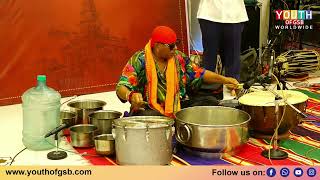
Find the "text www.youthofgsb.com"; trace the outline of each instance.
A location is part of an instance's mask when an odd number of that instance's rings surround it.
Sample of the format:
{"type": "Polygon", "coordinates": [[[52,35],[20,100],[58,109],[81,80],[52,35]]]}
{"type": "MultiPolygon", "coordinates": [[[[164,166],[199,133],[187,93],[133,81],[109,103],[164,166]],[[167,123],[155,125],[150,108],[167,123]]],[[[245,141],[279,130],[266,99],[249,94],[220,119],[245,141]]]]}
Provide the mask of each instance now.
{"type": "Polygon", "coordinates": [[[92,171],[90,170],[74,170],[66,169],[62,170],[55,168],[57,169],[51,169],[53,170],[47,169],[27,170],[6,170],[6,175],[10,175],[27,176],[35,176],[42,175],[58,176],[73,175],[82,175],[87,176],[92,174],[92,171]]]}

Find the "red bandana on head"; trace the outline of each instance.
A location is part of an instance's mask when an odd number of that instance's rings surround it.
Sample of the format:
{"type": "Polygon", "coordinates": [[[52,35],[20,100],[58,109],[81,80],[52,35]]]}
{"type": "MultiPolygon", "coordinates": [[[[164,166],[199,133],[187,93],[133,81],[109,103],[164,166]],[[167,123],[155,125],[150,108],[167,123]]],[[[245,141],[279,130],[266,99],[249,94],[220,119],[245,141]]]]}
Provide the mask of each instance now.
{"type": "Polygon", "coordinates": [[[150,42],[151,47],[154,47],[154,44],[157,43],[171,44],[176,42],[177,38],[176,33],[170,28],[166,26],[157,26],[153,31],[151,37],[150,42]]]}

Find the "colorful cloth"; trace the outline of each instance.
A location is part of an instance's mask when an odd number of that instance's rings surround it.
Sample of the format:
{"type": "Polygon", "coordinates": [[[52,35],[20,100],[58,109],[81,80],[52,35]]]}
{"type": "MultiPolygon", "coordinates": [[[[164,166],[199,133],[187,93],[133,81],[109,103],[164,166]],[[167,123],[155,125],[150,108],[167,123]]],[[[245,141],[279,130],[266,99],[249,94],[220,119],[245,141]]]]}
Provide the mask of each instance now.
{"type": "MultiPolygon", "coordinates": [[[[117,85],[117,88],[122,85],[127,87],[129,90],[134,91],[140,92],[143,96],[144,101],[150,102],[150,99],[148,89],[148,83],[152,83],[153,81],[150,82],[147,77],[146,68],[146,56],[145,49],[137,52],[133,55],[125,66],[119,81],[117,85]]],[[[195,64],[191,62],[189,58],[184,54],[176,49],[174,59],[178,75],[179,87],[179,91],[177,95],[181,98],[180,99],[185,97],[187,91],[194,91],[198,89],[202,83],[205,69],[201,68],[195,64]]],[[[159,68],[157,63],[155,61],[155,65],[157,76],[157,102],[161,107],[165,108],[165,103],[167,92],[167,83],[166,74],[162,74],[159,68]]],[[[173,109],[178,109],[178,104],[179,103],[175,102],[173,109]]]]}
{"type": "Polygon", "coordinates": [[[308,115],[308,119],[310,120],[314,120],[318,122],[320,122],[320,88],[319,84],[314,84],[314,85],[308,88],[300,88],[296,89],[296,90],[301,92],[307,95],[308,95],[309,98],[307,104],[306,112],[308,115]]]}

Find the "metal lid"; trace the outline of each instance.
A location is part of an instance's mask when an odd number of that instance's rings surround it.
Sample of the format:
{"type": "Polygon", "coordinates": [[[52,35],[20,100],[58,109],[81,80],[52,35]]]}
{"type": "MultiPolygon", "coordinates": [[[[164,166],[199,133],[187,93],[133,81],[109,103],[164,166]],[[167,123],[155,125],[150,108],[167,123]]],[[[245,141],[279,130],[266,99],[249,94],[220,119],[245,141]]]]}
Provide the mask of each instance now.
{"type": "Polygon", "coordinates": [[[134,116],[130,117],[126,117],[117,119],[113,122],[115,127],[122,127],[135,129],[154,128],[160,128],[165,127],[172,126],[174,122],[174,119],[162,116],[134,116]]]}

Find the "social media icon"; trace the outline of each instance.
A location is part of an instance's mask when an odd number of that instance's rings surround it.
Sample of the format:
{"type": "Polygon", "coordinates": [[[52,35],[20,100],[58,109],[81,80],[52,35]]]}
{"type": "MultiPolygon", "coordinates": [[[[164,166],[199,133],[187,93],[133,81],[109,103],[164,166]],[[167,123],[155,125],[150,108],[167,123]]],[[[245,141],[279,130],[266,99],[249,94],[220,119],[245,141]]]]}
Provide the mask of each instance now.
{"type": "Polygon", "coordinates": [[[290,172],[291,171],[287,168],[282,168],[280,171],[280,175],[284,177],[285,177],[289,176],[290,172]]]}
{"type": "Polygon", "coordinates": [[[307,171],[307,175],[310,177],[312,177],[316,176],[316,169],[314,168],[309,168],[307,171]]]}
{"type": "Polygon", "coordinates": [[[303,170],[300,168],[295,168],[294,171],[294,175],[297,177],[301,177],[303,174],[303,170]]]}
{"type": "Polygon", "coordinates": [[[268,168],[266,172],[269,177],[274,177],[276,174],[276,170],[273,168],[268,168]]]}

